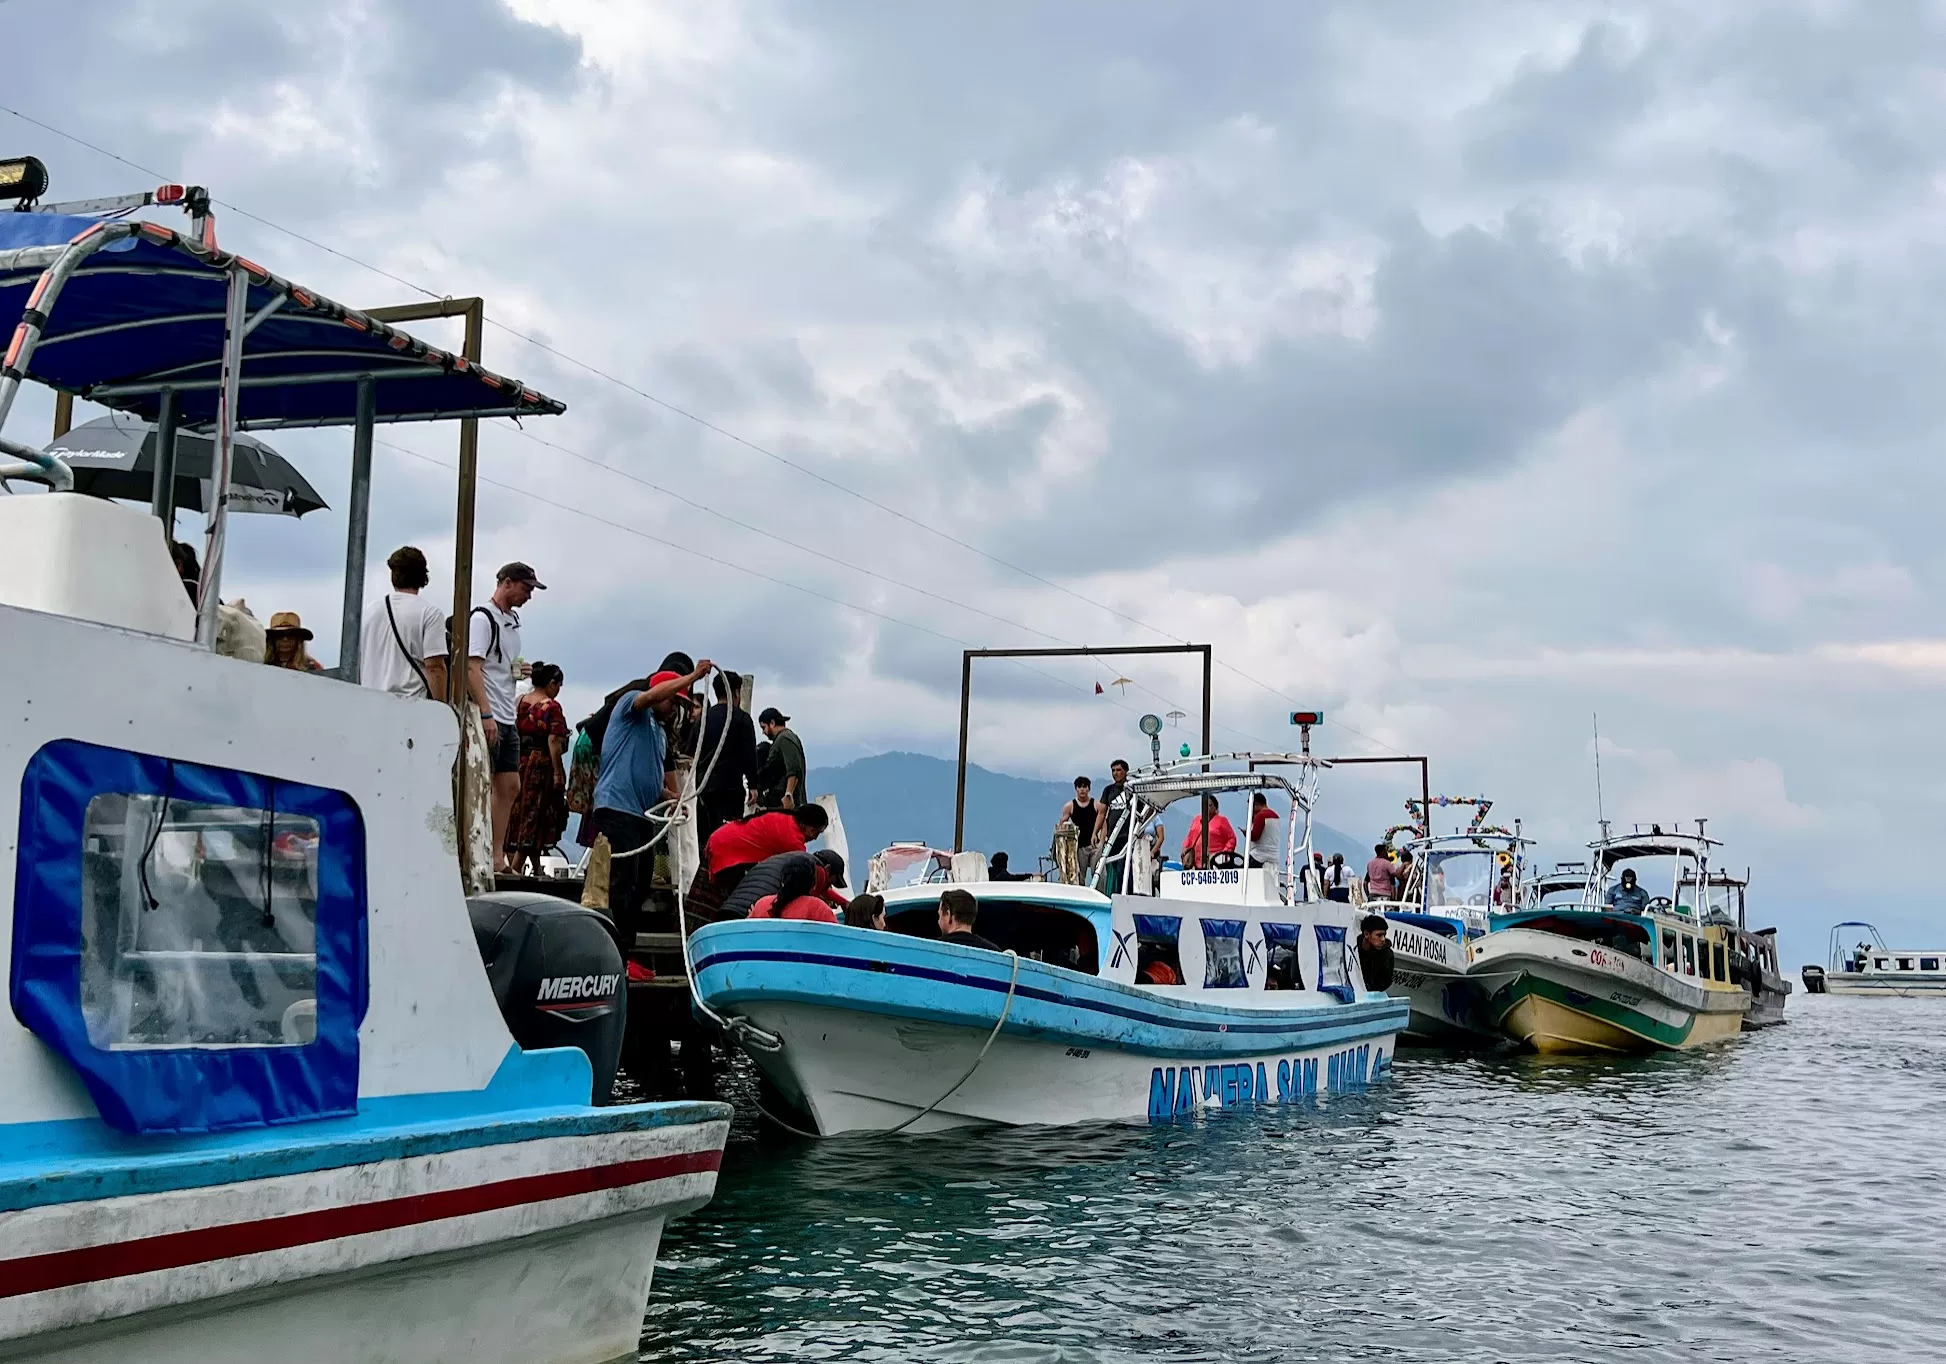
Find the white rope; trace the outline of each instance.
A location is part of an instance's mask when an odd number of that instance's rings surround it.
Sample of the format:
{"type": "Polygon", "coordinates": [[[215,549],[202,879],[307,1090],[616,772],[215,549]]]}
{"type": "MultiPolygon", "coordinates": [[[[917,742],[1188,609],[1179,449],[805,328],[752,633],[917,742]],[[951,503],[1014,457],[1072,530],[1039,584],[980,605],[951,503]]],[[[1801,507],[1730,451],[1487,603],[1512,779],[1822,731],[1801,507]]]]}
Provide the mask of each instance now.
{"type": "MultiPolygon", "coordinates": [[[[930,1104],[896,1126],[886,1130],[883,1135],[896,1135],[930,1114],[962,1087],[981,1065],[1009,1016],[1017,985],[1020,959],[1017,953],[1010,949],[1005,954],[1012,959],[1010,979],[1002,1009],[985,1042],[969,1067],[949,1088],[930,1104]]],[[[794,1134],[822,1140],[826,1134],[806,1131],[780,1119],[757,1103],[756,1108],[761,1116],[794,1134]]],[[[778,1050],[783,1046],[778,1038],[778,1050]]]]}

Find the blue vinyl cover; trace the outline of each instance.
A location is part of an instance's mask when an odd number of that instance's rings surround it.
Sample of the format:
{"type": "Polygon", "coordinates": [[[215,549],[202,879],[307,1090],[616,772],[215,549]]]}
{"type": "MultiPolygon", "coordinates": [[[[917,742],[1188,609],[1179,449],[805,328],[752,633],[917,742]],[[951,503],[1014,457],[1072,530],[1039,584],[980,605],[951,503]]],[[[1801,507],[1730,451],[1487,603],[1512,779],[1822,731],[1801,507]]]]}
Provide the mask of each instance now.
{"type": "MultiPolygon", "coordinates": [[[[246,339],[243,374],[250,382],[239,391],[239,425],[343,425],[355,420],[358,375],[374,374],[378,421],[431,420],[469,415],[553,415],[565,410],[559,403],[252,265],[247,311],[251,317],[282,295],[286,298],[246,339]],[[260,380],[301,377],[305,382],[263,384],[260,380]]],[[[98,250],[82,264],[60,293],[28,368],[29,377],[84,397],[96,385],[174,382],[198,385],[179,389],[180,421],[189,428],[216,422],[231,254],[210,251],[154,224],[150,233],[118,240],[98,250]]],[[[94,218],[32,213],[0,213],[0,250],[63,244],[101,224],[94,218]]],[[[10,336],[44,267],[0,269],[0,336],[10,336]]],[[[153,421],[159,413],[159,394],[151,392],[113,399],[109,405],[153,421]]]]}
{"type": "Polygon", "coordinates": [[[76,1069],[106,1123],[122,1131],[194,1133],[301,1121],[355,1112],[358,1092],[358,1029],[367,1006],[367,907],[362,817],[351,798],[335,790],[59,739],[42,747],[29,762],[23,779],[12,937],[11,1004],[18,1019],[76,1069]],[[89,802],[102,793],[167,796],[188,801],[274,810],[315,819],[320,831],[316,925],[316,1037],[305,1046],[102,1050],[91,1041],[81,1006],[83,839],[89,802]]]}

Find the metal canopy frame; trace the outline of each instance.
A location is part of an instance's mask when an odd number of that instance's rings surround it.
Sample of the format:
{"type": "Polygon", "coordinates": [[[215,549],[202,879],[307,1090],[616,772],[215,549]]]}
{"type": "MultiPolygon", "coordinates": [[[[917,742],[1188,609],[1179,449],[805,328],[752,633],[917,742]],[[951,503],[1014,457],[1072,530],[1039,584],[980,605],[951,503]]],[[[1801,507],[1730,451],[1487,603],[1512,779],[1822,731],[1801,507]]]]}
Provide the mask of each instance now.
{"type": "Polygon", "coordinates": [[[1185,644],[1107,648],[1067,647],[1004,649],[971,649],[963,650],[953,852],[963,851],[972,672],[975,658],[1037,658],[1134,656],[1172,654],[1202,654],[1202,748],[1206,753],[1211,747],[1212,645],[1185,644]]]}
{"type": "MultiPolygon", "coordinates": [[[[150,221],[95,221],[66,241],[0,249],[0,291],[39,272],[0,368],[0,430],[24,379],[30,377],[57,389],[56,435],[65,433],[76,395],[156,422],[157,454],[152,509],[169,527],[173,522],[175,435],[182,427],[214,431],[217,446],[198,600],[198,638],[207,645],[214,641],[236,430],[252,428],[349,425],[355,430],[339,677],[359,681],[359,630],[368,532],[373,429],[379,423],[456,419],[462,422],[456,570],[456,619],[468,613],[479,418],[558,415],[566,405],[478,365],[485,308],[478,298],[359,311],[289,282],[244,257],[215,248],[205,218],[194,237],[150,221]],[[183,277],[224,286],[223,311],[131,313],[112,322],[64,331],[49,326],[63,292],[75,279],[183,277]],[[222,349],[148,371],[77,375],[73,363],[36,373],[36,354],[71,359],[56,347],[109,336],[138,340],[149,328],[222,321],[222,349]],[[358,337],[342,348],[277,346],[248,351],[245,342],[269,321],[348,329],[358,337]],[[302,413],[248,410],[247,395],[329,384],[346,385],[353,403],[334,405],[327,394],[302,413]],[[467,319],[466,347],[460,355],[439,349],[390,325],[392,321],[460,315],[467,319]],[[403,378],[444,380],[437,395],[381,407],[379,385],[403,378]],[[131,263],[121,257],[141,247],[166,249],[183,258],[184,265],[157,264],[155,249],[131,263]]],[[[72,488],[72,474],[58,456],[0,435],[0,477],[38,478],[58,489],[72,488]]],[[[464,668],[455,667],[455,694],[463,696],[464,668]]]]}

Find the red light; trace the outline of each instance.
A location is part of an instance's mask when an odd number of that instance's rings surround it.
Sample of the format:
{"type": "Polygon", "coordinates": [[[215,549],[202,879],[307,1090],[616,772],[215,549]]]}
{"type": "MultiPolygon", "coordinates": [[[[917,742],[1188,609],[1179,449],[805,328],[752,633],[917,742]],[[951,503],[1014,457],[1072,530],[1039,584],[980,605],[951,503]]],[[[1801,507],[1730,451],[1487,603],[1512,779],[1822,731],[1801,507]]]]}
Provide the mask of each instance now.
{"type": "Polygon", "coordinates": [[[158,187],[154,193],[154,203],[162,205],[171,205],[183,202],[186,196],[186,187],[180,184],[166,184],[158,187]]]}
{"type": "Polygon", "coordinates": [[[1297,711],[1291,713],[1290,723],[1297,726],[1304,727],[1320,725],[1324,722],[1323,711],[1297,711]]]}

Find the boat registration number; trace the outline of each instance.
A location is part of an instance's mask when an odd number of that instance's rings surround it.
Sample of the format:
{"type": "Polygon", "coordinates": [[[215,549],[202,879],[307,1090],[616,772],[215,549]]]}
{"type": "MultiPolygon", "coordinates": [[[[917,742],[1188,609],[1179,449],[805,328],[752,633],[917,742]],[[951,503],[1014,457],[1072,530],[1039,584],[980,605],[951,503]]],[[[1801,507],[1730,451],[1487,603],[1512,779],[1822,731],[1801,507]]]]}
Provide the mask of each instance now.
{"type": "Polygon", "coordinates": [[[1241,881],[1241,872],[1236,869],[1212,869],[1208,870],[1185,870],[1181,872],[1181,884],[1187,886],[1208,886],[1239,885],[1241,881]]]}

